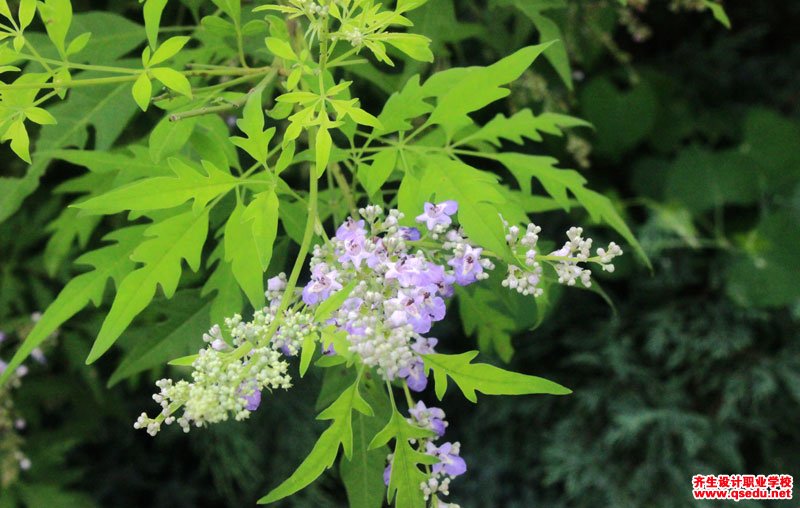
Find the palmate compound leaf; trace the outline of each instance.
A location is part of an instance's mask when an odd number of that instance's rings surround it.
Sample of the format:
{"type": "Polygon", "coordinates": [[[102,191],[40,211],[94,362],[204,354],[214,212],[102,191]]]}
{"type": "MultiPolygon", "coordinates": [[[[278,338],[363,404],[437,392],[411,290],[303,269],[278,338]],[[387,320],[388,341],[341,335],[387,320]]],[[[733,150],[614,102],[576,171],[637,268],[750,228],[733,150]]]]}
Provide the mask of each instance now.
{"type": "Polygon", "coordinates": [[[119,287],[122,280],[135,268],[135,264],[130,258],[131,254],[139,244],[147,226],[138,225],[118,230],[108,235],[104,239],[115,243],[87,253],[76,260],[77,264],[92,265],[94,269],[75,277],[63,288],[54,301],[50,304],[32,330],[8,364],[6,370],[0,377],[0,384],[4,383],[14,371],[30,354],[38,346],[64,323],[81,310],[91,301],[96,305],[100,305],[109,277],[119,287]]]}
{"type": "Polygon", "coordinates": [[[87,359],[87,363],[92,363],[110,348],[138,314],[148,306],[155,294],[157,287],[161,286],[165,296],[170,299],[175,293],[182,271],[182,262],[184,258],[191,269],[196,272],[199,267],[201,253],[208,231],[208,209],[200,212],[187,211],[155,223],[146,229],[144,234],[146,238],[131,254],[131,259],[143,265],[126,276],[119,285],[114,301],[87,359]]]}
{"type": "MultiPolygon", "coordinates": [[[[173,174],[166,164],[154,165],[143,147],[131,146],[126,150],[118,152],[65,149],[48,151],[47,156],[90,169],[88,173],[68,180],[56,187],[54,192],[60,194],[87,194],[76,199],[80,201],[103,194],[111,189],[146,176],[159,176],[173,174]]],[[[76,242],[82,250],[86,245],[91,235],[101,220],[101,216],[90,216],[73,207],[66,207],[58,217],[47,226],[47,230],[52,233],[45,248],[44,255],[45,266],[50,276],[54,275],[70,254],[70,250],[76,242]]]]}
{"type": "MultiPolygon", "coordinates": [[[[44,126],[34,144],[33,163],[22,178],[0,177],[0,222],[4,221],[19,208],[25,198],[36,189],[51,160],[46,151],[71,146],[83,147],[89,139],[87,128],[93,126],[95,149],[102,150],[110,148],[136,112],[137,107],[130,95],[130,82],[106,85],[71,89],[66,100],[47,109],[57,120],[58,124],[44,126]]],[[[115,14],[102,12],[93,12],[74,15],[68,37],[90,32],[94,34],[83,51],[71,57],[72,62],[90,62],[94,64],[111,64],[124,67],[140,66],[139,60],[118,60],[143,42],[144,36],[141,26],[115,14]]],[[[31,32],[24,35],[37,48],[42,48],[42,56],[49,58],[58,57],[46,34],[31,32]]],[[[90,71],[72,75],[84,79],[105,77],[105,74],[90,71]]]]}
{"type": "Polygon", "coordinates": [[[436,458],[419,451],[408,442],[412,439],[416,440],[434,436],[431,431],[413,425],[394,408],[388,423],[374,438],[370,444],[369,449],[385,446],[393,438],[395,442],[392,461],[392,467],[387,494],[387,500],[396,508],[425,508],[426,504],[419,485],[427,480],[427,475],[420,469],[420,465],[431,465],[437,462],[436,458]]]}
{"type": "Polygon", "coordinates": [[[561,169],[555,167],[558,161],[554,158],[516,153],[500,153],[492,156],[503,164],[515,177],[524,195],[531,194],[532,187],[531,178],[537,178],[549,195],[566,210],[569,210],[572,203],[569,194],[573,195],[580,205],[584,207],[594,221],[607,224],[623,237],[634,249],[641,260],[650,268],[650,263],[641,246],[616,209],[613,203],[609,198],[586,187],[587,180],[575,170],[561,169]]]}
{"type": "MultiPolygon", "coordinates": [[[[57,124],[43,126],[35,146],[35,151],[32,155],[33,161],[23,178],[14,178],[0,177],[0,194],[3,198],[0,202],[0,221],[4,221],[19,208],[25,198],[37,188],[40,179],[52,160],[48,155],[47,151],[70,146],[83,147],[88,140],[87,128],[92,125],[96,133],[95,142],[96,149],[104,150],[110,147],[136,110],[136,106],[126,91],[130,84],[124,83],[117,85],[105,85],[89,89],[83,88],[73,89],[65,102],[49,108],[49,112],[58,120],[57,124]]],[[[99,75],[85,73],[86,78],[99,75]]]]}
{"type": "Polygon", "coordinates": [[[436,396],[441,400],[447,389],[448,377],[452,378],[461,390],[465,397],[472,402],[477,402],[476,391],[488,395],[516,395],[539,394],[565,395],[571,393],[569,389],[548,380],[542,378],[509,371],[484,363],[470,363],[478,354],[477,350],[457,355],[437,354],[423,355],[426,375],[432,370],[434,375],[436,396]]]}
{"type": "Polygon", "coordinates": [[[73,206],[91,213],[112,214],[127,210],[145,211],[177,207],[189,200],[193,200],[193,210],[200,211],[212,200],[232,190],[236,185],[238,180],[228,172],[220,170],[207,160],[202,163],[205,174],[193,166],[177,158],[170,158],[168,163],[175,176],[147,178],[113,190],[107,193],[73,206]]]}
{"type": "Polygon", "coordinates": [[[326,409],[319,414],[318,419],[323,420],[333,420],[330,426],[322,434],[307,457],[290,477],[257,502],[261,504],[269,504],[294,494],[309,485],[334,464],[341,445],[346,457],[351,457],[353,448],[352,417],[353,410],[368,416],[373,416],[373,411],[371,407],[359,393],[359,380],[343,391],[339,397],[326,409]]]}

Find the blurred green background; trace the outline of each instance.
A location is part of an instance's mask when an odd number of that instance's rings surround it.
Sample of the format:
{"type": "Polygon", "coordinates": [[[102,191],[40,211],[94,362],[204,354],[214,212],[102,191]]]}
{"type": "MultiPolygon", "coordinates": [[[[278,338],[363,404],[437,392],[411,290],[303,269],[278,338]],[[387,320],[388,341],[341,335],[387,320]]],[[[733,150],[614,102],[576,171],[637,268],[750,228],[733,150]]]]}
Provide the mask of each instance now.
{"type": "MultiPolygon", "coordinates": [[[[470,472],[453,484],[451,499],[465,507],[679,507],[701,505],[690,498],[692,474],[785,473],[800,478],[800,61],[799,1],[725,2],[733,28],[727,30],[695,1],[639,0],[626,9],[614,1],[433,0],[414,17],[419,30],[436,38],[437,67],[488,63],[544,36],[563,39],[572,69],[539,61],[515,86],[505,107],[568,112],[591,121],[595,127],[547,140],[549,152],[560,153],[563,165],[581,169],[593,188],[613,196],[653,261],[652,273],[630,257],[601,284],[613,306],[594,292],[572,290],[559,293],[541,327],[526,331],[540,317],[514,299],[501,303],[518,316],[515,324],[492,320],[490,309],[484,323],[462,326],[456,313],[434,332],[453,348],[473,347],[476,339],[497,351],[499,364],[514,350],[510,368],[547,377],[574,389],[570,397],[483,398],[477,407],[454,397],[445,401],[454,439],[459,439],[470,472]]],[[[154,371],[107,390],[106,382],[119,360],[112,355],[91,368],[82,364],[100,315],[87,310],[50,342],[46,365],[32,364],[22,386],[13,393],[15,416],[26,420],[25,428],[0,433],[1,506],[60,507],[246,507],[289,474],[309,450],[320,429],[312,423],[319,379],[305,378],[289,393],[276,394],[246,423],[221,425],[185,436],[175,428],[154,439],[132,429],[133,420],[150,401],[154,371]],[[33,466],[16,477],[17,460],[3,453],[13,433],[33,466]]],[[[47,238],[46,227],[64,204],[51,192],[59,182],[58,171],[50,171],[41,189],[0,230],[0,326],[9,333],[0,355],[9,359],[14,335],[24,335],[31,314],[45,307],[58,288],[47,275],[41,256],[47,238]]],[[[344,493],[333,472],[281,506],[346,506],[344,493]]],[[[74,2],[76,10],[106,8],[138,19],[136,2],[74,2]]],[[[571,216],[533,218],[548,232],[567,228],[571,216]]],[[[377,109],[385,96],[363,87],[377,109]]],[[[182,20],[186,9],[175,0],[170,14],[182,20]]],[[[379,83],[389,93],[402,74],[379,83]]],[[[599,229],[596,240],[614,240],[612,233],[599,229]]],[[[0,392],[0,417],[9,396],[0,392]]],[[[408,66],[402,75],[428,71],[408,66]]],[[[763,506],[742,500],[737,506],[763,506]]]]}

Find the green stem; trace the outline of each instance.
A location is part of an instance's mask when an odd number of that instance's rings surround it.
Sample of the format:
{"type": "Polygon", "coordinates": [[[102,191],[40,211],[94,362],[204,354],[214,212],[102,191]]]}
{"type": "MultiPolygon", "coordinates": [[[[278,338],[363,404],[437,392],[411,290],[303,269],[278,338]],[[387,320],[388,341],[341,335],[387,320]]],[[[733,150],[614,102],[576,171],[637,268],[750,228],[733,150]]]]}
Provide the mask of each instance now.
{"type": "MultiPolygon", "coordinates": [[[[109,84],[135,81],[143,70],[138,70],[138,73],[124,76],[118,76],[103,78],[97,78],[78,80],[72,80],[68,82],[60,83],[16,83],[0,85],[0,91],[28,89],[41,89],[70,88],[86,86],[97,86],[109,84]]],[[[197,70],[183,71],[184,76],[190,77],[199,76],[236,76],[258,74],[269,68],[250,69],[235,68],[231,68],[226,70],[197,70]]]]}
{"type": "Polygon", "coordinates": [[[255,94],[261,94],[268,83],[277,76],[277,72],[273,69],[254,87],[237,100],[216,106],[207,106],[183,112],[176,113],[169,116],[170,121],[179,121],[183,119],[211,114],[215,114],[237,109],[241,107],[255,94]]]}

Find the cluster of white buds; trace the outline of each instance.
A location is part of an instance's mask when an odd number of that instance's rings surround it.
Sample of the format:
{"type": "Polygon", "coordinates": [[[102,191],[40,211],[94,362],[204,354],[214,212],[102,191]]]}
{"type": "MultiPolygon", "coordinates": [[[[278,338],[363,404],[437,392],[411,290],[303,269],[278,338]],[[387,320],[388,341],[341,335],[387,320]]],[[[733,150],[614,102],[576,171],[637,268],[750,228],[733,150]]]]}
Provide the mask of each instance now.
{"type": "Polygon", "coordinates": [[[322,17],[327,17],[329,13],[329,6],[323,6],[315,2],[311,2],[308,8],[310,13],[322,17]]]}
{"type": "Polygon", "coordinates": [[[228,420],[231,414],[237,420],[244,420],[260,405],[261,390],[287,389],[291,387],[291,378],[288,373],[288,364],[270,341],[263,341],[272,317],[265,309],[256,312],[253,321],[244,322],[238,314],[226,320],[231,342],[224,340],[220,327],[215,324],[203,338],[210,345],[201,351],[192,364],[192,381],[181,380],[177,382],[167,379],[159,380],[155,385],[161,390],[152,397],[162,408],[160,414],[153,419],[142,413],[134,424],[135,429],[145,429],[153,437],[161,430],[162,424],[169,425],[176,422],[187,433],[192,425],[201,427],[208,423],[214,423],[228,420]],[[181,406],[184,412],[178,418],[174,415],[181,406]],[[248,349],[246,343],[257,346],[248,349]],[[256,344],[268,344],[263,347],[256,344]]]}
{"type": "Polygon", "coordinates": [[[591,258],[592,239],[583,237],[583,229],[579,227],[571,227],[567,233],[568,240],[561,249],[551,253],[550,257],[558,258],[555,267],[558,277],[558,282],[571,286],[575,285],[576,281],[580,280],[584,287],[591,288],[591,271],[583,267],[580,263],[593,262],[600,264],[603,270],[609,272],[614,272],[613,259],[623,254],[622,249],[615,243],[610,243],[607,249],[597,248],[597,257],[591,258]]]}
{"type": "Polygon", "coordinates": [[[364,40],[364,35],[357,27],[343,33],[345,39],[354,47],[359,47],[363,44],[364,40]]]}
{"type": "Polygon", "coordinates": [[[502,286],[514,290],[523,295],[532,295],[537,298],[543,294],[543,290],[539,285],[543,270],[536,258],[537,254],[537,245],[541,228],[533,223],[529,224],[523,234],[517,225],[509,226],[508,222],[504,220],[504,225],[508,231],[505,238],[510,247],[516,252],[518,246],[525,248],[524,267],[513,265],[508,265],[506,277],[502,282],[502,286]]]}

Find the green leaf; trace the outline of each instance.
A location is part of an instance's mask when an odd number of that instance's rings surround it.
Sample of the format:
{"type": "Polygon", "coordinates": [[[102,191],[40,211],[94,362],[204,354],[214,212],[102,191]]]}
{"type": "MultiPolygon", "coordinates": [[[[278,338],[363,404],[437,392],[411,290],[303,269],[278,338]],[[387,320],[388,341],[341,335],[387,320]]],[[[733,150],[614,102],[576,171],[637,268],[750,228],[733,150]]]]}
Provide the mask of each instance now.
{"type": "Polygon", "coordinates": [[[165,67],[151,68],[149,72],[160,82],[166,87],[190,98],[192,98],[192,88],[190,82],[182,73],[170,68],[165,67]]]}
{"type": "Polygon", "coordinates": [[[541,133],[562,136],[564,128],[575,127],[592,127],[589,123],[583,120],[566,115],[555,113],[545,112],[537,116],[533,114],[531,110],[526,108],[509,117],[499,114],[477,131],[458,140],[458,144],[474,144],[481,141],[490,143],[495,146],[499,147],[503,139],[522,145],[525,138],[538,142],[543,140],[541,133]]]}
{"type": "Polygon", "coordinates": [[[186,44],[191,38],[187,36],[175,36],[168,39],[159,46],[154,52],[149,60],[149,65],[153,66],[163,62],[175,56],[186,44]]]}
{"type": "Polygon", "coordinates": [[[723,5],[713,0],[703,0],[703,4],[711,10],[713,15],[715,19],[728,29],[731,29],[731,23],[723,5]]]}
{"type": "Polygon", "coordinates": [[[267,162],[267,156],[269,149],[269,143],[273,137],[276,130],[274,127],[264,130],[265,119],[262,104],[262,97],[260,93],[254,93],[246,102],[243,113],[243,118],[237,121],[237,125],[241,131],[246,134],[247,138],[236,136],[230,138],[231,142],[244,150],[255,160],[265,166],[267,162]]]}
{"type": "Polygon", "coordinates": [[[798,220],[797,215],[787,210],[770,214],[763,218],[756,228],[743,239],[742,249],[744,253],[731,258],[726,269],[727,282],[726,290],[733,300],[745,307],[776,308],[796,304],[800,299],[800,262],[796,254],[800,248],[800,235],[796,235],[798,220]]]}
{"type": "MultiPolygon", "coordinates": [[[[501,217],[517,217],[520,212],[514,209],[515,205],[509,202],[500,190],[502,188],[498,182],[498,177],[493,174],[475,169],[461,162],[441,157],[431,157],[426,160],[426,164],[420,187],[422,201],[427,200],[427,194],[435,192],[437,202],[449,199],[456,200],[459,204],[458,219],[467,234],[476,244],[481,245],[501,255],[510,256],[501,217]]],[[[422,210],[422,203],[415,204],[415,210],[422,210]]],[[[410,216],[415,216],[414,211],[403,211],[410,216]]]]}
{"type": "Polygon", "coordinates": [[[21,0],[19,4],[19,27],[22,31],[29,26],[33,19],[36,11],[36,0],[21,0]]]}
{"type": "Polygon", "coordinates": [[[209,267],[216,263],[216,267],[202,288],[201,297],[205,297],[212,292],[216,294],[211,302],[209,323],[222,323],[224,319],[242,311],[243,303],[241,290],[233,273],[231,264],[224,261],[224,242],[219,242],[210,257],[208,263],[209,267]]]}
{"type": "Polygon", "coordinates": [[[129,257],[141,239],[145,226],[134,226],[118,230],[108,235],[104,239],[115,243],[85,254],[76,260],[75,264],[93,265],[94,269],[75,277],[61,290],[56,298],[48,307],[9,362],[5,371],[0,377],[0,384],[5,383],[10,375],[31,353],[37,347],[61,326],[92,301],[96,306],[101,303],[108,279],[113,279],[118,287],[122,279],[136,266],[129,257]]]}
{"type": "Polygon", "coordinates": [[[225,261],[230,264],[233,275],[254,308],[262,308],[264,303],[264,288],[263,271],[260,261],[259,248],[253,235],[253,226],[243,220],[243,216],[245,209],[243,205],[237,202],[236,206],[228,219],[224,231],[225,261]]]}
{"type": "Polygon", "coordinates": [[[194,117],[174,122],[165,117],[156,126],[151,133],[149,139],[149,146],[151,158],[157,163],[169,156],[179,152],[185,145],[191,136],[197,121],[194,117]]]}
{"type": "Polygon", "coordinates": [[[540,394],[565,395],[571,393],[571,390],[543,378],[508,371],[488,364],[478,363],[472,365],[471,361],[479,354],[476,350],[457,355],[433,354],[423,355],[426,375],[432,370],[434,375],[436,396],[441,400],[447,389],[447,377],[452,378],[467,399],[472,402],[477,402],[476,391],[488,395],[517,395],[540,394]]]}
{"type": "Polygon", "coordinates": [[[146,111],[149,106],[152,93],[152,84],[146,72],[142,72],[133,84],[132,95],[137,104],[142,111],[146,111]]]}
{"type": "Polygon", "coordinates": [[[413,127],[409,120],[419,117],[432,111],[433,106],[425,100],[426,95],[421,85],[419,76],[415,74],[405,85],[402,90],[392,94],[387,101],[378,119],[382,126],[375,129],[376,134],[383,135],[395,132],[409,130],[413,127]]]}
{"type": "Polygon", "coordinates": [[[377,380],[363,382],[365,399],[374,410],[375,416],[369,416],[359,413],[354,414],[352,425],[353,431],[353,453],[351,458],[341,457],[340,462],[340,475],[345,487],[350,508],[382,508],[386,490],[383,481],[383,473],[389,448],[385,446],[369,449],[370,440],[383,428],[383,423],[389,419],[391,414],[391,405],[386,391],[382,383],[377,380]]]}
{"type": "Polygon", "coordinates": [[[135,210],[140,211],[166,209],[179,206],[192,199],[194,211],[202,210],[212,200],[227,193],[235,187],[238,180],[229,173],[220,170],[207,161],[203,161],[204,173],[177,158],[170,158],[168,163],[175,176],[147,178],[122,187],[73,206],[91,213],[111,214],[126,210],[135,210]]]}
{"type": "Polygon", "coordinates": [[[304,337],[302,344],[299,370],[302,379],[307,371],[307,370],[310,365],[317,348],[317,336],[314,334],[309,334],[304,337]]]}
{"type": "Polygon", "coordinates": [[[327,167],[330,156],[332,145],[332,140],[328,129],[324,127],[320,127],[316,137],[315,152],[316,175],[319,179],[323,174],[327,167]]]}
{"type": "Polygon", "coordinates": [[[653,87],[647,80],[643,79],[627,90],[620,90],[608,77],[597,77],[585,84],[580,93],[582,116],[596,127],[596,142],[594,147],[597,153],[614,161],[618,160],[626,153],[632,150],[647,138],[653,130],[659,110],[658,97],[653,87]]]}
{"type": "Polygon", "coordinates": [[[315,322],[324,322],[328,320],[335,311],[339,309],[346,300],[357,285],[357,281],[353,280],[341,289],[330,296],[318,306],[315,312],[315,322]]]}
{"type": "Polygon", "coordinates": [[[522,0],[511,0],[511,3],[531,20],[539,33],[539,43],[545,43],[553,41],[558,41],[543,54],[553,66],[564,83],[569,89],[573,89],[572,75],[569,57],[564,42],[564,37],[558,24],[549,17],[542,14],[542,12],[553,8],[545,2],[534,2],[522,0]]]}
{"type": "Polygon", "coordinates": [[[419,452],[408,440],[418,440],[422,438],[429,438],[434,434],[430,431],[413,425],[394,408],[388,424],[374,437],[368,448],[374,449],[387,444],[390,440],[395,439],[395,445],[393,454],[391,474],[387,493],[388,501],[398,508],[422,508],[426,506],[420,484],[427,480],[428,476],[420,469],[420,465],[429,465],[438,461],[435,457],[419,452]]]}
{"type": "Polygon", "coordinates": [[[352,411],[356,410],[365,415],[372,415],[372,409],[358,392],[359,382],[358,381],[343,391],[341,395],[326,409],[317,418],[323,420],[333,420],[332,424],[323,433],[309,454],[291,476],[268,494],[259,500],[258,504],[269,504],[289,496],[303,489],[317,479],[322,473],[333,465],[337,456],[340,444],[344,450],[346,456],[352,456],[353,437],[352,432],[352,411]]]}
{"type": "Polygon", "coordinates": [[[157,46],[158,32],[160,27],[161,17],[164,9],[167,3],[167,0],[145,0],[143,12],[147,37],[150,47],[154,48],[157,46]]]}
{"type": "Polygon", "coordinates": [[[175,366],[191,366],[194,362],[199,356],[199,354],[194,354],[186,356],[177,358],[168,362],[168,365],[175,366]]]}
{"type": "Polygon", "coordinates": [[[201,253],[208,231],[208,211],[204,209],[201,213],[185,212],[151,225],[144,233],[146,240],[141,243],[131,255],[131,259],[144,265],[126,276],[119,285],[114,301],[87,359],[87,364],[92,363],[109,349],[138,314],[148,306],[155,294],[157,286],[161,286],[164,295],[169,299],[174,295],[182,272],[182,262],[184,258],[191,269],[196,272],[199,267],[201,253]]]}
{"type": "Polygon", "coordinates": [[[38,6],[43,24],[50,39],[61,55],[64,55],[66,51],[65,44],[66,39],[72,20],[72,6],[70,0],[46,0],[43,2],[39,2],[38,6]]]}
{"type": "Polygon", "coordinates": [[[267,37],[265,41],[266,45],[270,52],[276,56],[289,61],[297,61],[298,59],[289,43],[276,37],[267,37]]]}
{"type": "Polygon", "coordinates": [[[433,53],[430,48],[431,39],[418,34],[402,33],[385,33],[380,36],[380,40],[385,42],[393,46],[413,59],[424,62],[433,62],[434,58],[433,53]]]}
{"type": "Polygon", "coordinates": [[[177,291],[173,300],[159,302],[152,307],[154,316],[160,317],[161,320],[149,326],[133,328],[122,336],[120,344],[132,344],[131,349],[124,355],[123,359],[108,381],[109,388],[123,380],[143,371],[165,364],[169,360],[188,353],[195,352],[203,346],[201,336],[208,329],[211,304],[210,299],[203,302],[198,291],[194,290],[177,291]]]}
{"type": "Polygon", "coordinates": [[[458,294],[459,310],[465,334],[469,336],[477,336],[480,350],[486,353],[493,351],[505,362],[509,362],[514,354],[511,335],[517,327],[515,320],[502,312],[503,306],[499,297],[495,292],[485,288],[476,288],[471,294],[467,291],[459,288],[458,294]]]}
{"type": "Polygon", "coordinates": [[[74,38],[69,44],[66,50],[66,55],[71,56],[81,52],[85,49],[91,39],[92,33],[90,32],[85,32],[80,35],[74,38]]]}
{"type": "Polygon", "coordinates": [[[473,123],[468,114],[509,95],[511,91],[503,86],[517,79],[550,44],[548,43],[524,48],[488,67],[457,68],[435,74],[422,86],[425,93],[438,97],[438,103],[428,119],[428,123],[441,125],[450,136],[462,128],[473,123]]]}
{"type": "Polygon", "coordinates": [[[410,11],[415,9],[425,4],[429,0],[398,0],[396,8],[396,13],[402,13],[410,11]]]}
{"type": "Polygon", "coordinates": [[[565,210],[569,210],[572,204],[568,193],[572,193],[595,221],[607,224],[620,234],[634,249],[643,262],[650,266],[649,260],[631,231],[620,216],[610,199],[585,187],[587,182],[581,174],[573,170],[559,169],[555,167],[557,160],[549,157],[537,156],[515,153],[503,153],[493,156],[514,174],[524,195],[531,194],[532,190],[531,177],[536,178],[544,188],[565,210]]]}
{"type": "Polygon", "coordinates": [[[369,196],[374,196],[382,187],[395,168],[397,159],[397,150],[383,150],[377,154],[370,165],[363,164],[359,165],[357,175],[359,180],[367,192],[369,196]]]}
{"type": "Polygon", "coordinates": [[[277,234],[279,214],[279,200],[273,189],[257,194],[242,214],[242,221],[251,223],[253,237],[262,271],[266,271],[269,266],[272,257],[273,247],[277,234]]]}

